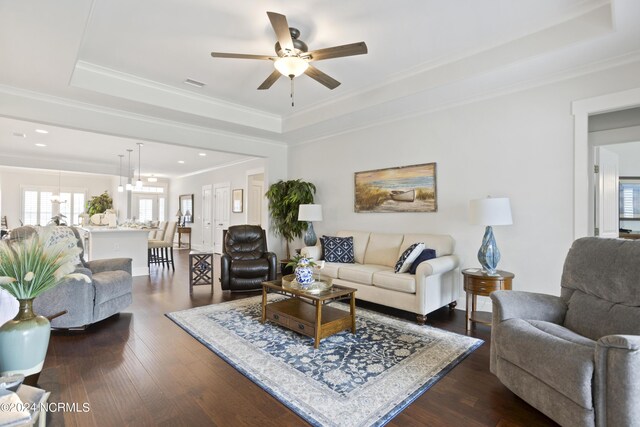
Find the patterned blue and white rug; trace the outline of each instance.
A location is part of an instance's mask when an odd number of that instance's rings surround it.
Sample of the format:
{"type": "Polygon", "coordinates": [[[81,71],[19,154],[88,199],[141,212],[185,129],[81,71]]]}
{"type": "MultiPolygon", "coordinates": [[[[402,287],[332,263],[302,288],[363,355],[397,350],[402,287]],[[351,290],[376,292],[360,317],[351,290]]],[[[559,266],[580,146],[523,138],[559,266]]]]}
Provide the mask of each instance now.
{"type": "MultiPolygon", "coordinates": [[[[481,340],[393,318],[360,308],[356,310],[357,335],[345,331],[322,340],[318,350],[314,350],[312,339],[268,322],[261,324],[261,296],[249,298],[170,313],[166,315],[198,340],[309,423],[316,426],[380,426],[385,424],[430,387],[469,354],[482,344],[481,340]]],[[[348,306],[340,303],[331,305],[348,311],[348,306]]],[[[279,295],[269,294],[270,300],[281,299],[279,295]]]]}

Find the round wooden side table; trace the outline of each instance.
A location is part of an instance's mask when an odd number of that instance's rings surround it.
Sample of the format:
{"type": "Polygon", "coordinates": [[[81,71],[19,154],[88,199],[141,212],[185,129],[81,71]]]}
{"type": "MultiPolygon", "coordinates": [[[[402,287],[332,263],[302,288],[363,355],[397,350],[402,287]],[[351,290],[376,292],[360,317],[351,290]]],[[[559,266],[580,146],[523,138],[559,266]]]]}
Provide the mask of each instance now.
{"type": "Polygon", "coordinates": [[[466,330],[469,331],[474,323],[479,323],[491,325],[492,321],[492,313],[486,312],[481,312],[476,310],[477,300],[477,296],[489,296],[490,293],[497,290],[512,290],[512,279],[516,276],[512,273],[507,271],[498,270],[495,275],[489,275],[480,268],[464,269],[462,273],[464,277],[464,289],[466,293],[466,330]]]}

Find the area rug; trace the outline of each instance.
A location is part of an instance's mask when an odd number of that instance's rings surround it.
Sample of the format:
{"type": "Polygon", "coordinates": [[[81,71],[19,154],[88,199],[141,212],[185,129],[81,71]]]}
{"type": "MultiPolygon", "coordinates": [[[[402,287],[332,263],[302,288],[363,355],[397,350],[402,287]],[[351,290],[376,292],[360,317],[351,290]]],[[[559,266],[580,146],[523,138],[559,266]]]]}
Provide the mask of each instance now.
{"type": "MultiPolygon", "coordinates": [[[[465,357],[482,344],[481,340],[426,326],[422,326],[360,308],[356,311],[357,331],[355,335],[345,331],[322,340],[319,349],[314,350],[312,339],[268,322],[261,324],[261,295],[250,298],[180,311],[167,314],[169,318],[247,377],[312,425],[317,426],[380,426],[385,424],[441,378],[465,357]]],[[[336,303],[333,307],[348,310],[347,304],[336,303]]],[[[283,299],[280,295],[270,294],[269,301],[283,299]]]]}

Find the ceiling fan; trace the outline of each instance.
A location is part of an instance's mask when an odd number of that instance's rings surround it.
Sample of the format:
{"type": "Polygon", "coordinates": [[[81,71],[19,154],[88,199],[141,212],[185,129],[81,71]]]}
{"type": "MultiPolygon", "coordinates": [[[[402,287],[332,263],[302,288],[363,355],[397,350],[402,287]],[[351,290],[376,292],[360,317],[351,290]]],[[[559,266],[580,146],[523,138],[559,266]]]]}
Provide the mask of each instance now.
{"type": "Polygon", "coordinates": [[[272,12],[266,12],[278,39],[275,45],[275,51],[277,56],[211,52],[211,57],[218,58],[251,59],[274,61],[275,69],[258,88],[258,90],[269,89],[281,75],[287,76],[292,80],[303,73],[330,89],[335,89],[341,83],[313,66],[310,62],[328,59],[364,54],[368,52],[365,42],[361,42],[309,51],[307,45],[299,39],[300,33],[298,29],[289,27],[286,16],[272,12]]]}

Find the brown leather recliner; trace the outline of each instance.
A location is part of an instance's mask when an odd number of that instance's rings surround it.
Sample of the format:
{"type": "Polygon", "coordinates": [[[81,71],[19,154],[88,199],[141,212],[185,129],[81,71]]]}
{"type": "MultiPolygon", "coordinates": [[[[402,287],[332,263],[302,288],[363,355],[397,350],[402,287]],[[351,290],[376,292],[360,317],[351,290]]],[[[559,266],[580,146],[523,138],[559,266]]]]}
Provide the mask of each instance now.
{"type": "Polygon", "coordinates": [[[223,231],[223,253],[221,257],[221,288],[225,290],[240,291],[257,290],[262,289],[261,285],[262,281],[275,280],[277,260],[275,253],[267,251],[266,233],[260,226],[250,225],[237,225],[223,231]]]}

